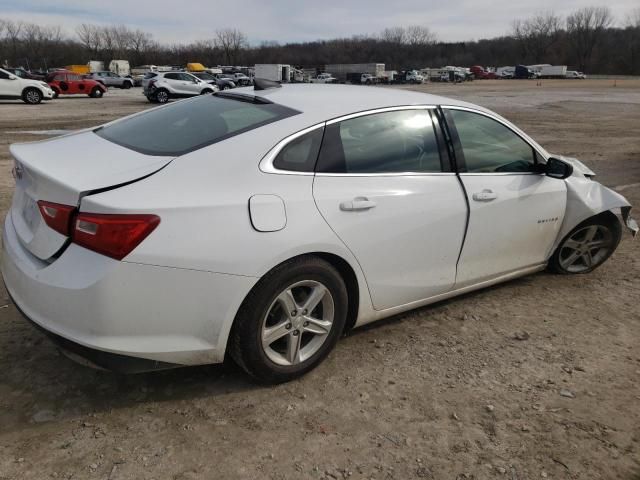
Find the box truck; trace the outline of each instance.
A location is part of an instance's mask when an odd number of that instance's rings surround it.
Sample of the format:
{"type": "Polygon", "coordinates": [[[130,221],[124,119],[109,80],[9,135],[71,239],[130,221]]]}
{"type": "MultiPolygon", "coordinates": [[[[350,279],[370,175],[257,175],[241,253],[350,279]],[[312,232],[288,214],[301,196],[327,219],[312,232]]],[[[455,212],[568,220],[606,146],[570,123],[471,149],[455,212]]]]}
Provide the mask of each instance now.
{"type": "Polygon", "coordinates": [[[121,76],[126,77],[131,75],[130,63],[126,60],[112,60],[109,64],[109,71],[121,76]]]}
{"type": "Polygon", "coordinates": [[[368,74],[378,79],[384,77],[385,69],[385,63],[369,63],[367,64],[330,64],[325,66],[324,71],[331,74],[341,82],[347,82],[347,74],[368,74]]]}
{"type": "Polygon", "coordinates": [[[539,78],[565,78],[567,73],[567,65],[555,66],[549,65],[547,66],[543,66],[538,72],[539,78]]]}
{"type": "Polygon", "coordinates": [[[291,66],[286,64],[255,64],[254,77],[278,82],[287,83],[291,81],[291,66]]]}

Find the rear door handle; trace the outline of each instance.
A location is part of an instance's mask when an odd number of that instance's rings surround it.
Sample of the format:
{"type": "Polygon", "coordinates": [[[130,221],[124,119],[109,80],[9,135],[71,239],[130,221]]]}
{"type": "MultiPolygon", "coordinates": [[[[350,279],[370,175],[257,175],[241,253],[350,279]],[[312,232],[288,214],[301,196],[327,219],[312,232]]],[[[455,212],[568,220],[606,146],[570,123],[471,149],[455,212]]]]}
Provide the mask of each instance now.
{"type": "Polygon", "coordinates": [[[361,211],[368,210],[375,207],[376,203],[372,201],[365,197],[357,197],[352,200],[340,203],[340,210],[345,211],[361,211]]]}
{"type": "Polygon", "coordinates": [[[481,192],[477,192],[472,195],[473,200],[481,202],[486,202],[494,200],[499,196],[496,193],[489,189],[485,189],[481,192]]]}

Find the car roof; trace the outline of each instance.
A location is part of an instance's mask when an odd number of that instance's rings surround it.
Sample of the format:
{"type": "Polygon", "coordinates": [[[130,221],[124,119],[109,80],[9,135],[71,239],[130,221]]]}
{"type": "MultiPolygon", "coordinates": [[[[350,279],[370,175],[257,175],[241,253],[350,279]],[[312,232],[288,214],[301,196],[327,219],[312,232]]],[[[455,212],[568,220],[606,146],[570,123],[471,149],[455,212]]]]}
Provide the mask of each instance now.
{"type": "Polygon", "coordinates": [[[255,90],[251,87],[235,89],[232,93],[261,98],[300,111],[302,116],[295,116],[305,124],[310,125],[353,113],[382,108],[417,105],[441,105],[469,107],[480,110],[486,110],[481,107],[458,100],[431,94],[396,88],[352,85],[318,84],[286,84],[279,88],[271,88],[263,90],[255,90]]]}

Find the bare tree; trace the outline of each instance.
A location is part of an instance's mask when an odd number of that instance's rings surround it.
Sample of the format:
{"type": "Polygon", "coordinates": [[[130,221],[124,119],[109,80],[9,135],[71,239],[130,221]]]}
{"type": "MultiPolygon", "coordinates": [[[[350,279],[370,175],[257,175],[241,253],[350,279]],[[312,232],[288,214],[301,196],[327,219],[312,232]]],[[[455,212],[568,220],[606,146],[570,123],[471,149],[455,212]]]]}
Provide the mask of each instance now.
{"type": "Polygon", "coordinates": [[[57,54],[59,45],[61,44],[63,37],[60,26],[43,26],[36,24],[26,23],[23,24],[21,40],[26,48],[26,60],[28,68],[33,68],[36,63],[39,63],[46,68],[51,57],[57,54]]]}
{"type": "Polygon", "coordinates": [[[24,24],[20,21],[15,22],[13,21],[5,21],[4,28],[6,37],[11,45],[11,63],[16,64],[18,60],[18,47],[20,40],[24,24]]]}
{"type": "Polygon", "coordinates": [[[410,26],[405,28],[405,40],[408,45],[417,46],[431,45],[436,43],[437,39],[436,35],[427,27],[423,26],[410,26]]]}
{"type": "Polygon", "coordinates": [[[613,17],[609,7],[587,7],[578,10],[567,17],[567,32],[574,56],[576,58],[579,69],[583,71],[586,70],[590,62],[594,49],[602,37],[607,28],[613,23],[613,17]]]}
{"type": "Polygon", "coordinates": [[[405,44],[407,40],[407,33],[405,27],[392,27],[390,28],[386,28],[382,31],[380,35],[380,39],[384,42],[398,45],[405,44]]]}
{"type": "Polygon", "coordinates": [[[138,29],[131,31],[130,44],[130,49],[133,55],[134,63],[142,63],[144,54],[150,50],[153,42],[151,34],[138,29]]]}
{"type": "Polygon", "coordinates": [[[76,32],[77,36],[84,48],[88,51],[91,56],[96,57],[103,46],[101,31],[99,27],[89,24],[82,24],[77,27],[76,32]]]}
{"type": "Polygon", "coordinates": [[[627,27],[636,28],[640,28],[640,7],[638,7],[629,12],[627,19],[626,24],[627,27]]]}
{"type": "Polygon", "coordinates": [[[216,39],[215,37],[216,46],[220,48],[223,52],[225,60],[228,65],[232,65],[236,64],[240,51],[248,45],[246,36],[240,31],[236,29],[224,29],[216,32],[216,39]]]}
{"type": "Polygon", "coordinates": [[[543,61],[549,50],[559,39],[561,31],[561,18],[557,16],[552,12],[540,13],[529,19],[525,20],[517,20],[513,22],[512,31],[513,37],[517,39],[521,46],[524,56],[532,59],[537,63],[543,61]]]}

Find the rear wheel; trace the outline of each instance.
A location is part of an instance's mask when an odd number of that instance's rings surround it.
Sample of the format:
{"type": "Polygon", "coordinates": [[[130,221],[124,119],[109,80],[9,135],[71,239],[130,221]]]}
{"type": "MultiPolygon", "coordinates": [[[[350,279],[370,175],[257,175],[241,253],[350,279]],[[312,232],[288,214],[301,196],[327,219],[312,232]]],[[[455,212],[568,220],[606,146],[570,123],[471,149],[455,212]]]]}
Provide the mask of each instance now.
{"type": "Polygon", "coordinates": [[[157,103],[159,103],[164,104],[168,102],[170,98],[170,95],[168,91],[164,89],[159,89],[154,95],[155,98],[157,103]]]}
{"type": "Polygon", "coordinates": [[[556,273],[569,274],[589,273],[604,263],[615,251],[621,239],[621,226],[615,215],[610,212],[606,212],[586,220],[573,229],[562,241],[550,259],[549,268],[556,273]]]}
{"type": "Polygon", "coordinates": [[[35,88],[27,88],[23,93],[23,100],[25,103],[33,105],[41,103],[43,96],[39,90],[35,88]]]}
{"type": "Polygon", "coordinates": [[[204,95],[213,93],[213,90],[206,88],[208,89],[205,89],[201,91],[201,95],[204,95]]]}
{"type": "Polygon", "coordinates": [[[123,89],[130,89],[132,87],[132,83],[128,81],[125,81],[122,86],[123,89]]]}
{"type": "Polygon", "coordinates": [[[324,260],[314,257],[302,257],[285,263],[277,267],[261,279],[244,301],[237,315],[230,338],[229,351],[234,360],[248,373],[260,382],[273,384],[288,381],[300,376],[317,366],[332,350],[344,328],[347,313],[348,299],[345,283],[336,269],[324,260]]]}

